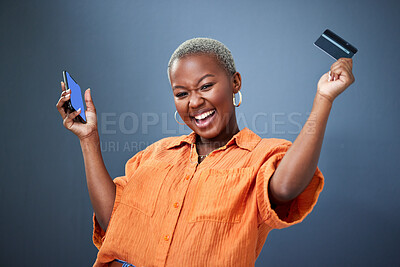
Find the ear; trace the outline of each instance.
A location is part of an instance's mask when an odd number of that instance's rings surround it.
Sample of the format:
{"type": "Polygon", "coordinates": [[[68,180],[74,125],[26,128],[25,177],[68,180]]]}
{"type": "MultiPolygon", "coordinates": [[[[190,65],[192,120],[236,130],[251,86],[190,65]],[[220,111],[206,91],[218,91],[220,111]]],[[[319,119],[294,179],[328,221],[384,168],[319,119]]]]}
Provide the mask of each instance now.
{"type": "Polygon", "coordinates": [[[233,89],[233,93],[236,94],[241,88],[241,76],[239,72],[237,72],[233,74],[232,79],[233,89]]]}

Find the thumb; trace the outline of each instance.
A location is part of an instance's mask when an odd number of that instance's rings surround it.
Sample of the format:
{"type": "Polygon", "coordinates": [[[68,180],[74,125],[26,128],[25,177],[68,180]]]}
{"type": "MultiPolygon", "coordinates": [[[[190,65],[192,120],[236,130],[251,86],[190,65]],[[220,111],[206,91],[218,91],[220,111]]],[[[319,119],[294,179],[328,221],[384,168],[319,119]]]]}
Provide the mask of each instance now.
{"type": "Polygon", "coordinates": [[[89,87],[85,92],[85,99],[87,111],[91,111],[95,112],[95,107],[93,103],[93,101],[91,95],[91,90],[89,87]]]}

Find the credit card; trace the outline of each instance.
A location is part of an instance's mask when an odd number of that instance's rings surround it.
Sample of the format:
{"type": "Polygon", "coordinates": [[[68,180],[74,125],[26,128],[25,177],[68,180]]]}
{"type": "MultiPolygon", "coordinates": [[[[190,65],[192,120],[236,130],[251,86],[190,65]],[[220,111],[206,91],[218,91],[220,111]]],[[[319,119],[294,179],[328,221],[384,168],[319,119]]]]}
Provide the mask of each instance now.
{"type": "Polygon", "coordinates": [[[323,33],[314,43],[315,47],[316,46],[333,58],[337,60],[342,57],[347,58],[352,58],[354,54],[356,54],[358,50],[352,45],[328,29],[326,29],[323,33]]]}

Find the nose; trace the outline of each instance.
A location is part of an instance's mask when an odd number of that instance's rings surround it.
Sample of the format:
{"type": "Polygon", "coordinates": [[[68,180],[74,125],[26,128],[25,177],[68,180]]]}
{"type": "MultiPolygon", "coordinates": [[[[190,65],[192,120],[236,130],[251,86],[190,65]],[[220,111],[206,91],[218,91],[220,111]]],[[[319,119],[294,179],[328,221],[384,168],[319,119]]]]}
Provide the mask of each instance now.
{"type": "Polygon", "coordinates": [[[191,94],[189,102],[189,107],[195,109],[201,107],[204,103],[205,101],[199,93],[195,92],[192,93],[194,94],[191,94]]]}

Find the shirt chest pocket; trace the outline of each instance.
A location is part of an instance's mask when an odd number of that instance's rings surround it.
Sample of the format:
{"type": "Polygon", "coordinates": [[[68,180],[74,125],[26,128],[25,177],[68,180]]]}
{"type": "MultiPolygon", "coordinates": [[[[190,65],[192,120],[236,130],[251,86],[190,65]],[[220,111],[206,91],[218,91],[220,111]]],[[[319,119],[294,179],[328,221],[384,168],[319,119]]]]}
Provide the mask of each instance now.
{"type": "Polygon", "coordinates": [[[140,165],[136,171],[131,176],[124,189],[121,199],[121,203],[129,206],[149,216],[153,215],[158,197],[163,183],[169,172],[172,166],[167,163],[160,161],[155,161],[153,160],[151,164],[147,163],[140,165]]]}
{"type": "Polygon", "coordinates": [[[213,169],[205,170],[200,174],[189,216],[189,222],[212,221],[230,223],[239,223],[241,219],[248,191],[252,180],[253,168],[248,168],[221,170],[213,169]]]}

